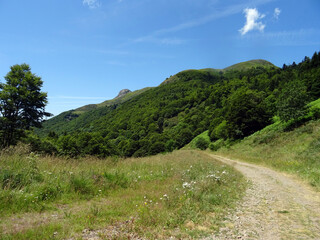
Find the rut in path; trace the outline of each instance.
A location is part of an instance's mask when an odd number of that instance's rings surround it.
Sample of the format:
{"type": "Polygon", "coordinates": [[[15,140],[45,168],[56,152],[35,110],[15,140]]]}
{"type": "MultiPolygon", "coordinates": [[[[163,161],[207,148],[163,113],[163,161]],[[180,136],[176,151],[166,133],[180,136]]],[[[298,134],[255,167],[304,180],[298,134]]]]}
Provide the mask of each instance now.
{"type": "Polygon", "coordinates": [[[236,211],[228,216],[224,223],[224,227],[220,229],[219,233],[207,239],[261,239],[265,240],[288,239],[320,239],[320,193],[315,191],[308,185],[292,177],[261,166],[232,160],[220,156],[210,155],[214,158],[232,166],[246,176],[250,183],[250,185],[243,200],[236,209],[236,211]]]}

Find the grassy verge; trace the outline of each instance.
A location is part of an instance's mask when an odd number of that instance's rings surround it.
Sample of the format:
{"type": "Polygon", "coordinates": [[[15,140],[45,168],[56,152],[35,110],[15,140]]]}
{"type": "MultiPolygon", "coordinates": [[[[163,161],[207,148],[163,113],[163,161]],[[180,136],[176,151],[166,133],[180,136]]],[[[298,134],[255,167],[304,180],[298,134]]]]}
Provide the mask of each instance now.
{"type": "Polygon", "coordinates": [[[273,167],[275,169],[298,175],[309,182],[313,186],[320,190],[320,120],[315,121],[311,121],[291,131],[284,131],[284,126],[279,122],[269,126],[238,143],[230,147],[226,148],[226,147],[219,149],[217,153],[228,157],[247,161],[273,167]]]}
{"type": "Polygon", "coordinates": [[[178,151],[170,154],[138,159],[111,159],[101,160],[92,158],[82,159],[64,159],[53,157],[39,157],[33,154],[27,155],[16,153],[3,153],[0,157],[0,239],[65,239],[69,237],[81,237],[84,229],[92,230],[111,229],[108,233],[100,230],[99,235],[108,239],[126,239],[133,234],[150,239],[167,239],[171,236],[178,238],[194,238],[211,233],[218,229],[221,220],[226,212],[232,208],[241,197],[245,187],[245,180],[240,174],[229,167],[215,161],[204,153],[193,151],[178,151]],[[114,236],[109,235],[112,231],[114,236]]]}

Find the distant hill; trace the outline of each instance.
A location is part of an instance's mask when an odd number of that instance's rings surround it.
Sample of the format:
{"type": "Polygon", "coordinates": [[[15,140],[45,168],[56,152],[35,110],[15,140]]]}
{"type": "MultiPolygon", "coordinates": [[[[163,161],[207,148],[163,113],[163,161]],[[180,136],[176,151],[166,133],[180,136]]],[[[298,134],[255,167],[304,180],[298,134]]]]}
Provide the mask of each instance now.
{"type": "Polygon", "coordinates": [[[239,63],[235,64],[223,69],[225,71],[233,71],[231,70],[243,71],[247,70],[251,68],[255,68],[259,67],[268,68],[276,67],[276,66],[269,62],[265,60],[259,59],[255,60],[253,60],[239,63]]]}
{"type": "Polygon", "coordinates": [[[116,104],[120,104],[134,97],[151,88],[152,87],[147,87],[142,89],[141,89],[133,92],[127,89],[124,89],[120,91],[118,95],[114,99],[108,100],[105,101],[99,104],[91,104],[80,107],[74,110],[70,110],[72,111],[72,114],[79,115],[85,112],[87,112],[100,107],[110,106],[116,104]]]}
{"type": "MultiPolygon", "coordinates": [[[[213,75],[220,73],[224,73],[230,71],[244,71],[248,70],[252,68],[262,67],[263,68],[277,68],[276,66],[268,61],[260,59],[256,59],[258,60],[252,60],[235,64],[230,66],[223,69],[218,69],[210,68],[200,69],[199,71],[213,75]]],[[[161,84],[165,84],[176,81],[178,79],[177,75],[172,75],[174,76],[171,76],[161,83],[161,84]]],[[[195,71],[191,69],[192,70],[185,70],[180,73],[191,71],[195,71]]]]}
{"type": "MultiPolygon", "coordinates": [[[[43,128],[34,130],[35,132],[41,136],[47,135],[50,131],[54,131],[61,134],[63,132],[72,130],[73,128],[69,127],[71,120],[72,124],[76,122],[72,121],[80,117],[80,119],[76,121],[80,125],[76,124],[76,126],[81,126],[92,120],[97,117],[103,114],[106,107],[112,106],[116,106],[125,102],[129,100],[152,88],[148,87],[142,89],[131,92],[130,90],[126,91],[125,90],[125,94],[120,94],[122,90],[119,93],[115,99],[107,100],[99,104],[92,104],[86,105],[76,109],[67,111],[60,114],[48,120],[43,123],[43,128]],[[95,114],[84,114],[90,112],[98,113],[98,116],[95,114]]],[[[76,129],[78,127],[73,127],[76,129]]]]}

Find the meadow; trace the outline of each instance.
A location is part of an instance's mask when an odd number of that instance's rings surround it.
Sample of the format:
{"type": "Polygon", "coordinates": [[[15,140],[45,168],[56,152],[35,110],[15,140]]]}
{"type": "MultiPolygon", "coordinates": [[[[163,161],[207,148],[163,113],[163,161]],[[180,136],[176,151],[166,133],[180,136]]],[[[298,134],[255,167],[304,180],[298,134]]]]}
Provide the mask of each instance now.
{"type": "Polygon", "coordinates": [[[130,158],[126,159],[114,158],[101,159],[90,157],[75,159],[50,156],[39,156],[30,152],[26,146],[22,145],[0,152],[0,239],[82,239],[85,234],[96,233],[102,238],[113,239],[127,239],[135,236],[150,239],[166,239],[170,237],[187,239],[196,238],[210,234],[218,230],[225,215],[235,207],[237,202],[243,195],[246,186],[246,182],[242,175],[231,168],[213,159],[205,153],[196,151],[180,150],[172,153],[143,158],[130,158]]]}

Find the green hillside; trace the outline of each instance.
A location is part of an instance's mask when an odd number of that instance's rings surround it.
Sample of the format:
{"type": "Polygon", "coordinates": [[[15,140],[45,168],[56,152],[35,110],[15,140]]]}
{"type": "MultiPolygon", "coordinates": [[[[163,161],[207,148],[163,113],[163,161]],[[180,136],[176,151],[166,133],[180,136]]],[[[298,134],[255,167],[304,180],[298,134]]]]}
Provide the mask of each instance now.
{"type": "Polygon", "coordinates": [[[43,123],[43,129],[36,129],[36,133],[41,136],[45,136],[51,131],[53,131],[60,134],[66,131],[71,131],[71,130],[80,128],[91,121],[104,114],[106,109],[109,105],[114,107],[127,101],[152,88],[148,87],[142,89],[127,93],[127,94],[118,98],[113,98],[115,99],[105,101],[99,104],[91,104],[83,106],[74,110],[67,111],[60,114],[50,119],[43,123]],[[81,119],[74,120],[79,117],[81,119]],[[69,122],[73,119],[72,123],[69,122]]]}
{"type": "MultiPolygon", "coordinates": [[[[223,69],[218,69],[210,68],[200,69],[201,72],[213,75],[216,75],[220,73],[224,73],[230,71],[245,71],[250,70],[250,69],[259,67],[264,68],[276,68],[276,66],[269,62],[268,61],[259,59],[260,60],[252,60],[235,64],[230,66],[223,69]]],[[[163,82],[160,84],[165,84],[179,80],[179,78],[177,74],[172,76],[168,78],[163,82]]],[[[184,70],[186,71],[181,71],[183,72],[194,71],[192,70],[184,70]]]]}
{"type": "Polygon", "coordinates": [[[259,59],[255,60],[254,60],[243,62],[236,64],[233,65],[223,69],[225,71],[233,71],[231,70],[243,71],[247,70],[251,68],[262,67],[266,68],[270,68],[275,67],[273,64],[265,60],[259,59]]]}
{"type": "Polygon", "coordinates": [[[218,153],[234,159],[238,159],[250,162],[257,163],[287,172],[298,175],[319,189],[320,189],[320,120],[312,120],[301,126],[290,131],[284,131],[284,125],[278,122],[258,132],[238,143],[227,148],[224,147],[218,150],[218,153]]]}
{"type": "Polygon", "coordinates": [[[183,71],[173,76],[175,80],[167,84],[162,84],[157,87],[143,90],[134,96],[126,95],[130,98],[117,104],[112,104],[93,108],[80,114],[76,114],[72,111],[66,112],[47,121],[42,128],[36,132],[42,137],[31,136],[27,141],[31,141],[35,149],[50,153],[54,152],[60,154],[73,156],[84,155],[90,155],[107,156],[111,155],[140,157],[180,149],[191,141],[194,137],[207,130],[211,140],[223,139],[229,141],[236,141],[244,138],[264,128],[272,122],[272,118],[280,112],[283,116],[290,117],[291,113],[285,110],[290,108],[286,107],[286,96],[297,96],[303,103],[320,98],[320,67],[319,53],[315,53],[312,59],[307,58],[299,64],[293,64],[282,68],[274,67],[265,61],[257,60],[233,66],[226,71],[206,70],[191,70],[183,71]],[[256,67],[265,65],[269,67],[256,67]]]}
{"type": "Polygon", "coordinates": [[[151,89],[151,87],[147,87],[145,88],[131,92],[129,92],[126,94],[120,97],[116,97],[116,98],[109,100],[107,100],[99,104],[91,104],[83,106],[74,110],[72,110],[72,114],[79,115],[89,111],[93,110],[97,108],[103,107],[120,104],[131,99],[132,98],[150,89],[151,89]]]}

